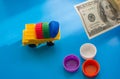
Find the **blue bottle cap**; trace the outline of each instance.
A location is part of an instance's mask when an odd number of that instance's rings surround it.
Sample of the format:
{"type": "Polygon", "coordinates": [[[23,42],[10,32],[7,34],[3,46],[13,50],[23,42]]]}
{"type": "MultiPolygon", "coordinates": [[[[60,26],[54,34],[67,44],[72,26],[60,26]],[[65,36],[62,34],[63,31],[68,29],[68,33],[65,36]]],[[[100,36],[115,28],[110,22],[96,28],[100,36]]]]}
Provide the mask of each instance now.
{"type": "Polygon", "coordinates": [[[54,38],[55,36],[56,38],[57,33],[58,35],[59,29],[59,23],[56,21],[52,21],[49,23],[49,27],[50,37],[54,38]]]}

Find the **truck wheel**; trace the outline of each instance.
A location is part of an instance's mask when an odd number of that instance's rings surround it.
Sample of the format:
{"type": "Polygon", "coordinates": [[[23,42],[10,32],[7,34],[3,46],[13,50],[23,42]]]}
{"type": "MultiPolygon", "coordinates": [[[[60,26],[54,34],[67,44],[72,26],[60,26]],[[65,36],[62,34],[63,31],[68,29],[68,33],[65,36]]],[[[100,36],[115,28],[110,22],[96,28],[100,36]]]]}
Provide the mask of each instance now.
{"type": "Polygon", "coordinates": [[[54,44],[54,42],[50,41],[51,42],[47,42],[47,46],[53,46],[54,44]]]}
{"type": "Polygon", "coordinates": [[[28,46],[32,48],[38,47],[35,45],[37,44],[29,44],[28,46]]]}

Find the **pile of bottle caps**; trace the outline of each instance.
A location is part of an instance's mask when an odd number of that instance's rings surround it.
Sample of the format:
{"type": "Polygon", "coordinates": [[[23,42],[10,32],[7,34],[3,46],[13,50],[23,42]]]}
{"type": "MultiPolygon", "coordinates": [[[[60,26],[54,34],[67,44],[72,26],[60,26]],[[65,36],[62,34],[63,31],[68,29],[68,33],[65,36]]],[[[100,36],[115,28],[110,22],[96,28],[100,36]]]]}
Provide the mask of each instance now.
{"type": "Polygon", "coordinates": [[[53,38],[56,37],[57,33],[58,35],[59,29],[59,23],[56,21],[51,21],[50,23],[46,22],[36,24],[35,28],[36,36],[37,39],[49,38],[53,38]]]}

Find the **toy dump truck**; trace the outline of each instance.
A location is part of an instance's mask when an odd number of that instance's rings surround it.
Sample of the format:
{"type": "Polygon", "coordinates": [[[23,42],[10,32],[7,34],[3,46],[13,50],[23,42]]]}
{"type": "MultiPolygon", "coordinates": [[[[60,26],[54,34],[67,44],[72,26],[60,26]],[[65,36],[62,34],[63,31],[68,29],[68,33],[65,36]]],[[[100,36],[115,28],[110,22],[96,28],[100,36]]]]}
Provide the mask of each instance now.
{"type": "Polygon", "coordinates": [[[35,47],[39,45],[39,44],[46,43],[47,43],[48,46],[50,46],[54,45],[54,41],[53,43],[54,40],[59,40],[60,38],[60,36],[59,23],[55,21],[51,21],[50,23],[45,22],[36,24],[26,24],[26,26],[24,30],[23,31],[23,35],[22,42],[23,46],[27,45],[31,47],[35,47]]]}

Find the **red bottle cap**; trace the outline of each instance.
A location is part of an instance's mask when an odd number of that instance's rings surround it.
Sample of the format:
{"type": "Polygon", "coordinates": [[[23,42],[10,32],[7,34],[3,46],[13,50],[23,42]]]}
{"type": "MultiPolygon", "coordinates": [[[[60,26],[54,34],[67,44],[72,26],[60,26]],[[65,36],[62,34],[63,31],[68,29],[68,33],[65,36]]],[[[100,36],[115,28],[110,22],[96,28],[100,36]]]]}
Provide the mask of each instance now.
{"type": "Polygon", "coordinates": [[[38,25],[37,23],[35,29],[36,35],[37,40],[38,39],[42,39],[43,37],[42,27],[42,23],[38,23],[38,25]]]}
{"type": "Polygon", "coordinates": [[[94,77],[98,74],[100,70],[100,66],[98,62],[97,61],[92,59],[89,59],[85,61],[82,66],[82,70],[85,76],[90,77],[94,77]]]}

